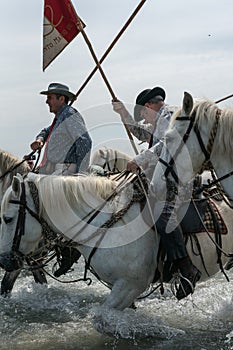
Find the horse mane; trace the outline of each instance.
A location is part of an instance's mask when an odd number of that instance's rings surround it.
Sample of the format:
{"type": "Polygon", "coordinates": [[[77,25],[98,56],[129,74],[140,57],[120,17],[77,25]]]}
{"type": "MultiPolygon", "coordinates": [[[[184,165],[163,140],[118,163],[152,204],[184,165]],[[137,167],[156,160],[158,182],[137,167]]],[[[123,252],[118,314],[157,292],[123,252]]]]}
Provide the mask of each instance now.
{"type": "MultiPolygon", "coordinates": [[[[222,109],[214,144],[213,147],[213,152],[217,151],[219,153],[228,155],[232,158],[233,139],[232,134],[233,136],[233,109],[228,108],[226,109],[222,109]]],[[[216,114],[219,109],[217,105],[213,102],[209,100],[205,99],[200,99],[195,102],[192,112],[196,113],[195,122],[201,131],[202,124],[203,126],[204,124],[206,129],[211,130],[215,121],[216,114]]],[[[173,128],[175,122],[177,117],[181,115],[181,108],[175,112],[172,117],[169,125],[169,129],[173,128]]]]}
{"type": "MultiPolygon", "coordinates": [[[[21,160],[17,157],[6,151],[0,149],[0,165],[1,173],[3,174],[8,170],[15,166],[18,162],[19,164],[21,160]]],[[[26,175],[30,169],[27,163],[25,162],[20,165],[20,166],[16,168],[13,175],[15,175],[17,172],[21,174],[22,175],[26,175]]]]}
{"type": "Polygon", "coordinates": [[[6,151],[0,149],[0,174],[3,175],[9,170],[10,170],[9,175],[10,173],[10,179],[8,176],[9,184],[7,185],[10,185],[10,183],[13,178],[13,176],[19,173],[23,176],[27,175],[30,170],[30,168],[26,162],[24,162],[18,166],[13,170],[11,170],[12,168],[21,162],[21,160],[17,157],[6,151]]]}
{"type": "Polygon", "coordinates": [[[44,210],[43,207],[50,210],[56,206],[56,210],[62,214],[65,213],[68,207],[72,206],[72,203],[82,205],[84,201],[89,207],[95,207],[102,202],[113,192],[117,185],[117,182],[109,179],[92,175],[67,176],[37,175],[31,173],[27,177],[29,181],[32,179],[38,189],[41,207],[40,208],[40,212],[44,210]],[[95,200],[93,202],[93,196],[95,200]]]}

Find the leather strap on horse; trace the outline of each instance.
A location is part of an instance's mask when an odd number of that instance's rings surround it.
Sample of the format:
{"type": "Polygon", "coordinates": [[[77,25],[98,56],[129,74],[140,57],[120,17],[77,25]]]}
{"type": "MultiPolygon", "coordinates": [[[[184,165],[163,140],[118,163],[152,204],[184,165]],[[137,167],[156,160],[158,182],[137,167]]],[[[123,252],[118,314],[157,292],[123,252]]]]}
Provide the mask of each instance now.
{"type": "MultiPolygon", "coordinates": [[[[217,262],[218,262],[221,272],[223,273],[228,282],[229,282],[229,279],[224,270],[221,257],[222,253],[224,253],[222,249],[222,239],[221,235],[219,222],[215,212],[212,207],[210,202],[208,202],[209,209],[211,213],[215,230],[215,234],[216,250],[218,258],[217,262]]],[[[233,256],[233,254],[230,255],[233,256]]]]}
{"type": "Polygon", "coordinates": [[[171,159],[169,163],[165,162],[163,159],[159,158],[159,161],[167,167],[164,174],[164,175],[166,179],[171,171],[172,175],[177,183],[179,183],[179,181],[178,177],[174,171],[173,168],[175,161],[176,158],[180,152],[187,140],[193,127],[195,119],[195,115],[197,114],[194,114],[190,117],[182,117],[175,119],[178,120],[188,120],[189,122],[188,128],[183,136],[182,140],[177,149],[174,156],[171,159]]]}
{"type": "MultiPolygon", "coordinates": [[[[130,182],[130,183],[134,183],[140,178],[139,186],[136,185],[136,189],[133,196],[127,206],[117,212],[112,214],[109,220],[108,220],[102,225],[90,236],[84,241],[83,240],[81,244],[88,242],[91,239],[99,235],[100,235],[100,237],[97,242],[95,246],[92,250],[86,262],[85,268],[85,272],[84,276],[86,277],[86,276],[88,269],[90,270],[91,259],[99,247],[108,229],[113,226],[116,222],[118,222],[120,218],[124,216],[125,214],[133,204],[134,203],[142,200],[142,198],[145,198],[145,189],[146,185],[143,181],[138,175],[133,178],[130,182]],[[141,186],[141,194],[139,190],[139,189],[141,186]],[[142,183],[143,183],[143,187],[142,188],[142,183]]],[[[100,280],[97,274],[95,273],[94,273],[96,277],[100,280]]],[[[93,267],[91,271],[93,274],[93,267]]],[[[144,177],[144,182],[145,182],[145,178],[144,177]]]]}
{"type": "MultiPolygon", "coordinates": [[[[52,241],[58,245],[65,246],[63,245],[68,246],[67,242],[62,242],[60,238],[57,238],[57,234],[55,233],[44,219],[40,218],[40,224],[42,225],[43,235],[48,241],[52,241]]],[[[85,282],[89,285],[93,282],[91,279],[86,277],[86,275],[82,278],[70,281],[63,281],[57,278],[52,275],[46,270],[44,268],[45,265],[50,261],[57,256],[57,255],[56,251],[49,259],[47,259],[43,266],[37,266],[44,269],[43,270],[43,271],[52,278],[62,283],[71,283],[84,281],[85,282]]],[[[28,183],[30,190],[37,212],[39,212],[39,200],[38,191],[36,185],[32,182],[28,182],[28,183]]]]}
{"type": "MultiPolygon", "coordinates": [[[[11,168],[8,169],[5,173],[0,176],[0,181],[7,175],[16,169],[25,162],[29,159],[34,155],[36,151],[33,151],[28,155],[21,161],[16,164],[11,168]]],[[[32,172],[34,172],[37,166],[39,159],[41,151],[42,150],[38,150],[38,156],[35,164],[32,170],[32,172]]]]}
{"type": "Polygon", "coordinates": [[[233,171],[230,172],[218,178],[216,176],[214,172],[213,166],[212,165],[209,169],[211,172],[212,176],[214,180],[208,182],[210,183],[206,184],[203,184],[200,188],[195,191],[196,194],[199,194],[208,189],[216,185],[216,186],[218,189],[223,201],[232,209],[233,209],[233,207],[229,202],[229,200],[231,200],[227,194],[226,193],[221,184],[221,180],[222,181],[232,176],[233,176],[233,171]]]}
{"type": "MultiPolygon", "coordinates": [[[[123,189],[122,185],[125,184],[125,181],[128,177],[130,172],[124,171],[113,180],[119,180],[123,177],[123,181],[118,184],[118,185],[105,201],[98,207],[94,209],[85,215],[81,220],[83,223],[89,216],[89,218],[84,226],[79,231],[77,234],[78,234],[82,233],[85,228],[95,219],[97,215],[99,215],[106,204],[108,202],[113,198],[123,189]]],[[[70,240],[66,242],[68,244],[73,241],[72,240],[70,240]]],[[[92,238],[93,238],[92,234],[91,237],[86,240],[85,242],[92,238]]],[[[131,173],[131,177],[133,176],[131,173]]],[[[132,181],[132,182],[136,179],[130,181],[132,181]]],[[[70,230],[72,228],[71,226],[70,230]]]]}
{"type": "Polygon", "coordinates": [[[166,166],[166,169],[164,175],[167,180],[169,173],[171,173],[174,179],[177,184],[179,183],[179,179],[173,168],[175,161],[183,146],[187,141],[190,135],[190,133],[193,127],[202,151],[205,157],[205,160],[203,165],[205,169],[210,159],[212,149],[214,141],[217,131],[219,120],[221,114],[221,110],[219,108],[216,113],[216,115],[215,122],[211,131],[208,143],[206,148],[205,146],[199,130],[196,123],[195,125],[196,111],[194,111],[190,117],[177,117],[176,120],[180,120],[182,121],[186,120],[190,122],[187,129],[173,157],[171,158],[169,163],[168,163],[161,158],[159,158],[159,160],[162,164],[166,166]]]}
{"type": "MultiPolygon", "coordinates": [[[[23,159],[23,160],[13,166],[13,167],[8,169],[5,173],[0,176],[0,180],[1,180],[7,175],[16,169],[18,168],[16,167],[18,167],[26,161],[26,159],[23,159]]],[[[31,152],[28,156],[29,157],[30,155],[30,157],[36,152],[35,151],[31,152]]]]}
{"type": "Polygon", "coordinates": [[[219,225],[218,220],[214,211],[210,203],[208,203],[209,208],[212,216],[213,222],[215,229],[215,240],[212,238],[202,219],[202,218],[195,204],[195,201],[193,201],[194,206],[199,217],[202,223],[204,229],[208,236],[215,246],[216,248],[218,258],[217,262],[219,263],[220,269],[228,281],[229,281],[229,279],[224,270],[221,259],[221,254],[225,255],[227,257],[231,258],[233,257],[233,253],[227,253],[222,249],[222,245],[221,234],[219,225]]]}
{"type": "Polygon", "coordinates": [[[18,217],[15,233],[13,240],[12,249],[13,252],[19,252],[19,248],[22,235],[24,235],[25,231],[25,227],[26,205],[25,185],[23,182],[21,187],[22,191],[20,196],[20,200],[18,201],[11,200],[10,203],[17,204],[19,204],[18,217]]]}
{"type": "MultiPolygon", "coordinates": [[[[34,213],[31,209],[27,207],[27,209],[31,215],[39,221],[42,227],[42,229],[44,233],[44,237],[46,237],[49,241],[52,240],[57,240],[57,236],[56,234],[51,228],[48,224],[43,218],[39,217],[39,215],[34,213]]],[[[28,183],[33,200],[36,210],[37,214],[39,211],[39,200],[38,191],[36,186],[33,182],[29,181],[28,183]]]]}

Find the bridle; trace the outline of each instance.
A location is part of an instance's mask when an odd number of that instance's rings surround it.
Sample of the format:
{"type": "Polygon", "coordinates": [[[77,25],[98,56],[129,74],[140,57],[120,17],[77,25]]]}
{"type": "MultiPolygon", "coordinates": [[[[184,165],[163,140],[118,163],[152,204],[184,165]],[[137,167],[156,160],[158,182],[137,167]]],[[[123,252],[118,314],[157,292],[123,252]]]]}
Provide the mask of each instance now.
{"type": "Polygon", "coordinates": [[[210,133],[209,140],[206,147],[204,143],[199,129],[197,123],[195,123],[196,111],[195,111],[189,116],[182,117],[177,117],[176,120],[185,121],[189,121],[189,124],[185,133],[173,157],[167,162],[160,157],[159,162],[165,165],[166,169],[164,173],[165,180],[167,180],[170,173],[177,184],[179,184],[180,180],[177,175],[174,169],[175,162],[177,157],[186,143],[189,137],[192,130],[193,129],[197,138],[200,147],[205,157],[205,159],[202,166],[202,170],[210,169],[211,166],[210,159],[214,142],[217,132],[218,125],[221,114],[221,110],[217,109],[215,116],[215,120],[214,124],[210,133]]]}
{"type": "MultiPolygon", "coordinates": [[[[26,194],[25,183],[23,179],[20,183],[21,188],[21,192],[19,200],[11,199],[10,198],[9,203],[15,204],[19,206],[18,215],[15,232],[12,245],[12,252],[19,254],[23,256],[19,251],[21,239],[25,232],[25,220],[27,211],[42,227],[42,236],[46,241],[51,242],[50,249],[54,244],[58,244],[61,239],[57,233],[53,231],[47,222],[39,214],[39,197],[37,188],[35,184],[31,181],[27,181],[30,191],[35,207],[36,211],[34,211],[28,206],[26,198],[26,194]]],[[[86,214],[80,221],[86,221],[86,223],[83,227],[78,233],[80,234],[86,226],[90,224],[97,215],[101,213],[101,209],[105,206],[104,205],[115,197],[123,187],[128,176],[129,175],[129,178],[133,177],[130,183],[132,183],[138,178],[131,174],[125,171],[118,176],[118,180],[124,178],[122,182],[120,182],[116,188],[102,204],[97,208],[86,214]]],[[[98,229],[92,236],[86,239],[86,241],[90,240],[93,236],[97,234],[98,229]]],[[[103,227],[101,225],[100,229],[103,227]]]]}
{"type": "Polygon", "coordinates": [[[20,199],[18,200],[10,200],[9,202],[14,204],[18,204],[19,206],[18,213],[18,217],[15,232],[14,239],[13,237],[12,252],[14,253],[18,253],[19,251],[19,247],[21,239],[25,232],[25,223],[26,211],[27,205],[26,200],[25,185],[23,181],[21,184],[21,192],[20,199]]]}
{"type": "Polygon", "coordinates": [[[215,139],[217,132],[219,121],[221,114],[221,110],[217,109],[215,116],[215,121],[211,130],[207,145],[206,147],[204,143],[197,125],[195,122],[196,114],[196,110],[189,116],[182,117],[177,117],[176,120],[185,121],[189,121],[189,124],[185,133],[173,157],[167,162],[160,157],[159,162],[165,165],[166,169],[164,173],[164,177],[171,189],[175,187],[171,185],[171,182],[168,178],[170,172],[177,185],[181,182],[173,168],[175,164],[175,160],[188,139],[193,128],[199,143],[201,149],[205,157],[205,159],[199,172],[201,173],[205,170],[209,170],[212,174],[213,180],[208,183],[201,186],[197,191],[197,193],[201,193],[203,191],[216,185],[219,189],[223,199],[228,206],[233,209],[231,202],[232,200],[222,187],[220,182],[232,176],[233,176],[233,171],[230,172],[218,178],[216,177],[213,166],[210,160],[211,155],[215,139]]]}
{"type": "MultiPolygon", "coordinates": [[[[21,189],[21,194],[19,200],[10,200],[9,203],[17,204],[19,205],[18,216],[15,233],[13,240],[12,247],[12,253],[14,257],[19,257],[26,260],[30,267],[30,261],[37,262],[33,256],[26,255],[20,252],[19,249],[21,239],[25,232],[25,222],[26,212],[36,219],[42,227],[42,243],[44,243],[42,250],[43,254],[43,248],[47,248],[47,252],[53,250],[55,245],[59,245],[60,240],[61,242],[61,237],[58,237],[56,233],[52,230],[46,221],[42,218],[34,211],[27,206],[26,196],[25,183],[20,181],[21,189]]],[[[38,202],[39,200],[38,191],[35,184],[29,181],[28,183],[34,204],[37,211],[39,209],[38,202]],[[35,192],[37,197],[35,199],[35,192]]],[[[86,276],[86,271],[83,278],[80,278],[73,281],[66,281],[62,283],[78,282],[81,281],[86,281],[88,285],[91,284],[92,280],[86,276]]],[[[45,263],[38,265],[38,267],[42,268],[57,255],[54,253],[51,257],[47,258],[45,263]]],[[[56,278],[47,272],[48,271],[42,270],[55,280],[56,278]]],[[[38,260],[44,259],[44,254],[40,255],[38,260]]],[[[56,279],[61,282],[63,281],[56,279]]]]}
{"type": "Polygon", "coordinates": [[[106,167],[108,171],[112,173],[118,173],[120,172],[117,167],[117,154],[115,150],[114,152],[115,156],[114,160],[114,164],[112,170],[110,166],[110,161],[109,157],[110,157],[109,151],[110,150],[106,149],[107,153],[105,158],[104,156],[103,158],[105,161],[103,165],[102,166],[102,167],[105,171],[106,167]]]}
{"type": "MultiPolygon", "coordinates": [[[[21,239],[25,232],[25,225],[26,211],[34,218],[35,218],[42,227],[42,238],[49,242],[51,240],[55,241],[57,237],[56,233],[52,230],[45,220],[40,217],[38,213],[34,211],[27,205],[25,185],[24,181],[20,182],[21,189],[20,200],[12,200],[14,199],[9,200],[9,203],[15,204],[19,205],[18,213],[18,217],[14,236],[12,246],[12,252],[14,253],[24,255],[19,252],[19,248],[21,239]]],[[[32,196],[37,211],[39,211],[38,205],[37,205],[35,197],[32,192],[36,187],[34,183],[28,181],[28,183],[32,196]]]]}

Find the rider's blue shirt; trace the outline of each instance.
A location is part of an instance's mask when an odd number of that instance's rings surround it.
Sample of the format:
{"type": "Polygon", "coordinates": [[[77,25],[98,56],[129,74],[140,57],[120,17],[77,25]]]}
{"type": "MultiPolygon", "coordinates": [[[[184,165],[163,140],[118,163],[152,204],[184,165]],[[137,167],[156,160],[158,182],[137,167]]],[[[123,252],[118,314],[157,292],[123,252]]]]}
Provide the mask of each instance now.
{"type": "MultiPolygon", "coordinates": [[[[68,163],[76,163],[76,172],[85,171],[89,165],[92,142],[87,130],[84,120],[79,112],[74,108],[64,104],[59,110],[56,115],[56,122],[54,126],[48,142],[47,159],[51,164],[68,163]]],[[[41,130],[41,131],[37,137],[42,138],[44,142],[45,142],[49,134],[50,126],[41,130]]]]}

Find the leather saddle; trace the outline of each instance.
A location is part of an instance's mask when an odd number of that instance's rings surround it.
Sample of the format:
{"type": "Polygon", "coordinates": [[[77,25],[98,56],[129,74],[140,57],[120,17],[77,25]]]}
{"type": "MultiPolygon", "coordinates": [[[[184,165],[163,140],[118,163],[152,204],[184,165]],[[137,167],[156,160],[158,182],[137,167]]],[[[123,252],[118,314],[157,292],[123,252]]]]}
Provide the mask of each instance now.
{"type": "MultiPolygon", "coordinates": [[[[178,211],[178,222],[179,222],[184,235],[193,234],[201,232],[207,229],[211,232],[215,231],[214,220],[219,225],[219,229],[220,233],[225,234],[227,233],[227,229],[224,222],[212,200],[207,197],[197,199],[193,199],[187,202],[183,202],[178,211]]],[[[153,205],[150,211],[148,205],[144,203],[142,210],[142,215],[144,220],[148,226],[153,227],[155,223],[154,224],[151,212],[151,210],[153,214],[153,205]]]]}

